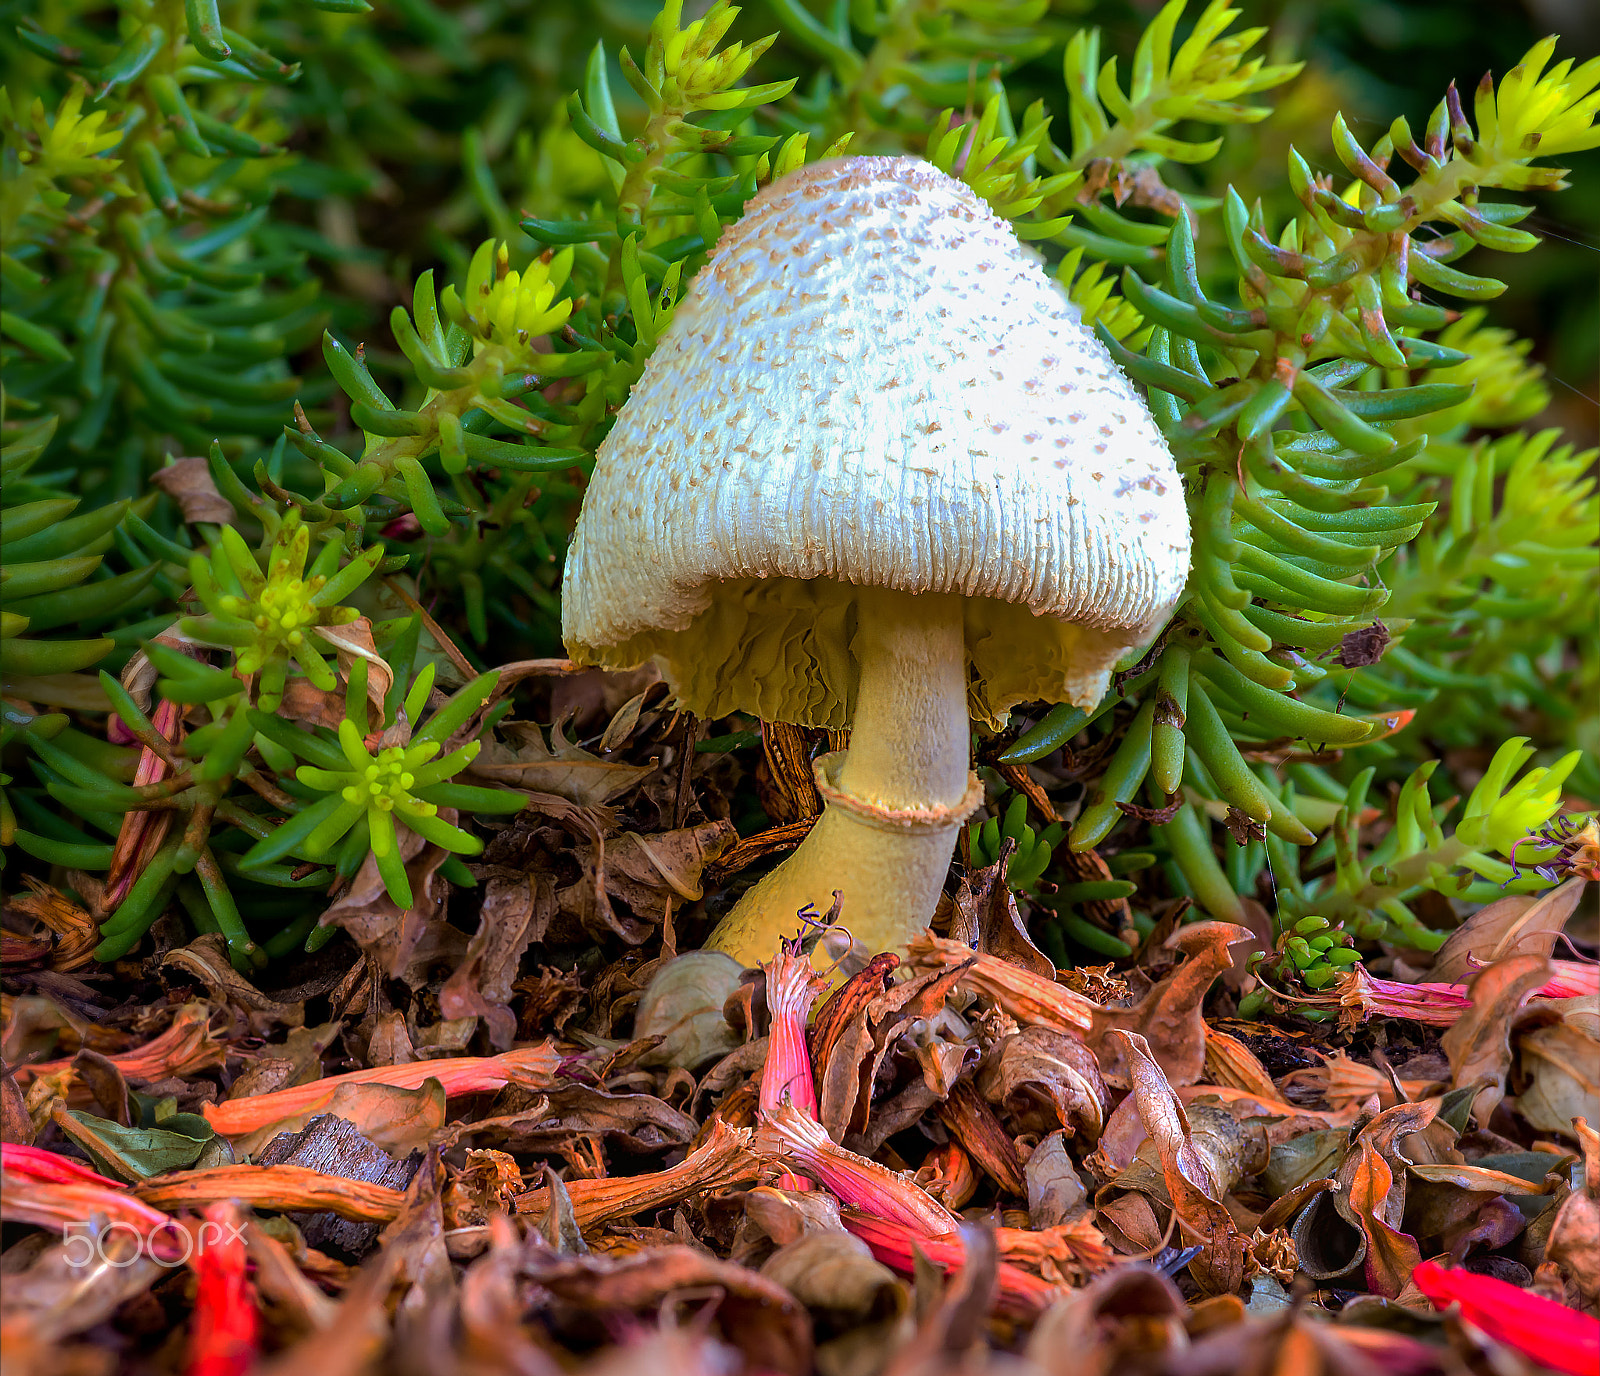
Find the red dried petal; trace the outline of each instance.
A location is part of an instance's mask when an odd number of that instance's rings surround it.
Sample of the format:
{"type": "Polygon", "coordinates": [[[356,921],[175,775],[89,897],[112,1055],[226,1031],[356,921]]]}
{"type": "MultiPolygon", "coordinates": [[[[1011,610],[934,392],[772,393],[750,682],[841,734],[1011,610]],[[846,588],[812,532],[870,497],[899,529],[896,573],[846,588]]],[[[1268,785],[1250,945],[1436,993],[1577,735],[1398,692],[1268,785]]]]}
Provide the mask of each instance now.
{"type": "Polygon", "coordinates": [[[1575,1376],[1592,1376],[1600,1367],[1600,1320],[1500,1280],[1459,1269],[1448,1270],[1429,1260],[1416,1267],[1413,1277],[1420,1290],[1439,1308],[1460,1305],[1461,1318],[1486,1334],[1551,1369],[1575,1376]]]}

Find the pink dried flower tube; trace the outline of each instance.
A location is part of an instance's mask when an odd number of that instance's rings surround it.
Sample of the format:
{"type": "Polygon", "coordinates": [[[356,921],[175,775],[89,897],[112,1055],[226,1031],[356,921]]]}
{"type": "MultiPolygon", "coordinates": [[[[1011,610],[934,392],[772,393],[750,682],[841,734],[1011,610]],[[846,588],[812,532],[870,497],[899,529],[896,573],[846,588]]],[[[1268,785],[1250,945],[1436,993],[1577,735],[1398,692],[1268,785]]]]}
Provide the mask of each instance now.
{"type": "Polygon", "coordinates": [[[0,1219],[60,1230],[99,1217],[110,1226],[126,1227],[146,1242],[157,1255],[179,1255],[172,1219],[131,1195],[124,1186],[56,1153],[15,1143],[0,1144],[0,1219]]]}
{"type": "Polygon", "coordinates": [[[881,1218],[902,1224],[921,1235],[932,1237],[956,1231],[960,1221],[908,1177],[835,1144],[824,1127],[788,1103],[766,1113],[753,1143],[756,1153],[796,1170],[804,1170],[847,1205],[881,1218]]]}
{"type": "Polygon", "coordinates": [[[1412,1279],[1434,1305],[1442,1309],[1459,1304],[1461,1318],[1490,1337],[1548,1368],[1575,1376],[1590,1376],[1600,1368],[1600,1320],[1508,1283],[1460,1269],[1446,1269],[1430,1260],[1416,1267],[1412,1279]]]}
{"type": "MultiPolygon", "coordinates": [[[[763,1113],[771,1113],[786,1102],[813,1120],[817,1117],[818,1106],[806,1035],[807,1023],[814,1000],[827,985],[799,950],[799,942],[783,942],[777,957],[766,966],[766,1000],[771,1019],[768,1054],[762,1070],[759,1104],[763,1113]]],[[[811,1180],[786,1171],[777,1182],[780,1188],[799,1191],[811,1190],[811,1180]]]]}
{"type": "MultiPolygon", "coordinates": [[[[1439,1027],[1451,1027],[1472,1007],[1465,984],[1429,982],[1408,983],[1375,977],[1356,965],[1331,991],[1346,1013],[1362,1021],[1375,1015],[1398,1017],[1439,1027]]],[[[1580,961],[1551,960],[1552,978],[1529,997],[1555,999],[1592,995],[1600,991],[1600,966],[1580,961]]]]}
{"type": "Polygon", "coordinates": [[[206,1225],[201,1228],[202,1243],[195,1255],[196,1291],[194,1318],[190,1336],[186,1376],[244,1376],[256,1360],[260,1317],[246,1275],[247,1257],[239,1210],[229,1202],[216,1202],[205,1210],[206,1225]]]}
{"type": "MultiPolygon", "coordinates": [[[[958,1230],[939,1237],[927,1237],[905,1224],[846,1210],[839,1215],[847,1230],[867,1244],[876,1259],[903,1275],[915,1275],[915,1255],[918,1251],[948,1274],[961,1269],[967,1260],[964,1243],[958,1230]]],[[[997,1310],[1021,1317],[1035,1317],[1063,1295],[1062,1288],[1006,1262],[997,1264],[997,1310]]]]}
{"type": "MultiPolygon", "coordinates": [[[[169,811],[145,811],[125,812],[107,875],[104,902],[109,911],[120,903],[156,852],[160,850],[170,829],[174,814],[169,811]]],[[[163,699],[156,707],[150,722],[162,739],[175,743],[182,735],[182,707],[163,699]]],[[[168,764],[147,745],[141,749],[133,785],[139,787],[165,780],[169,772],[168,764]]],[[[110,719],[117,727],[123,724],[114,713],[110,719]]]]}

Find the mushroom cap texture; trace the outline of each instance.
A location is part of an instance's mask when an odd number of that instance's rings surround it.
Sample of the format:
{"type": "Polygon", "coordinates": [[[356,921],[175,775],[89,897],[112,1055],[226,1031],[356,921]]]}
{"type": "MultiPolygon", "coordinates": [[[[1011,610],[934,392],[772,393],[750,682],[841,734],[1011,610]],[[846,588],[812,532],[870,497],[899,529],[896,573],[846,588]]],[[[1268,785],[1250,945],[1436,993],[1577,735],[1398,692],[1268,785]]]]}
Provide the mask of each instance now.
{"type": "Polygon", "coordinates": [[[703,716],[739,710],[810,725],[845,725],[855,690],[851,586],[965,595],[970,704],[977,719],[998,723],[1014,703],[1042,698],[1088,704],[1102,696],[1114,661],[1157,629],[1179,598],[1189,568],[1190,534],[1180,478],[1146,405],[1038,259],[969,187],[915,157],[852,157],[808,165],[758,193],[692,284],[602,447],[568,556],[563,589],[563,635],[574,660],[622,668],[656,658],[682,703],[703,716]]]}

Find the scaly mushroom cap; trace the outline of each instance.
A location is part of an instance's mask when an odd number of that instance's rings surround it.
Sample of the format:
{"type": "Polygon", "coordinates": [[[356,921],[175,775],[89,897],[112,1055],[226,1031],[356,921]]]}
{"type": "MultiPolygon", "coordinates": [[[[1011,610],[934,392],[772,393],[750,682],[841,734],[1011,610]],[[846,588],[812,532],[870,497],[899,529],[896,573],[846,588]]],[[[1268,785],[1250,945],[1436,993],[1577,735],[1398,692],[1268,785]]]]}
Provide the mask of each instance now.
{"type": "Polygon", "coordinates": [[[722,235],[602,446],[565,567],[562,632],[573,659],[622,669],[656,657],[683,705],[707,718],[738,710],[812,726],[845,726],[854,707],[853,587],[964,594],[971,715],[995,725],[1015,703],[1043,698],[1090,705],[1103,695],[1113,662],[1160,625],[1182,592],[1191,545],[1181,482],[1147,406],[1034,256],[970,188],[917,158],[858,157],[811,164],[765,189],[722,235]]]}

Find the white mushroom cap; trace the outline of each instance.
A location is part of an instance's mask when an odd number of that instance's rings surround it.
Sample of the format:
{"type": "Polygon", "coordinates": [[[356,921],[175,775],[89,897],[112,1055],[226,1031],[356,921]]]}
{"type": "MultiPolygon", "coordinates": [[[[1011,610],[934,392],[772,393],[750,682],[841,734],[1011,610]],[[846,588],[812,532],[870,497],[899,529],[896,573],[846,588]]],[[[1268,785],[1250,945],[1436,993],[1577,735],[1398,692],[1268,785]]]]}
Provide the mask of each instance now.
{"type": "Polygon", "coordinates": [[[563,592],[563,636],[574,659],[620,668],[657,658],[682,703],[704,717],[740,710],[809,725],[846,725],[854,694],[852,586],[964,594],[971,714],[994,724],[1016,703],[1043,698],[1090,705],[1104,694],[1113,662],[1159,627],[1182,592],[1191,544],[1182,487],[1169,452],[1143,401],[1036,258],[969,187],[916,158],[857,157],[808,165],[761,192],[718,242],[602,446],[568,557],[563,592]]]}

